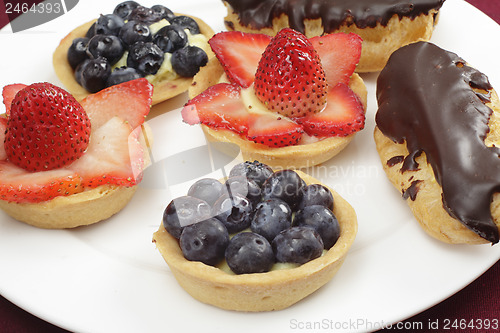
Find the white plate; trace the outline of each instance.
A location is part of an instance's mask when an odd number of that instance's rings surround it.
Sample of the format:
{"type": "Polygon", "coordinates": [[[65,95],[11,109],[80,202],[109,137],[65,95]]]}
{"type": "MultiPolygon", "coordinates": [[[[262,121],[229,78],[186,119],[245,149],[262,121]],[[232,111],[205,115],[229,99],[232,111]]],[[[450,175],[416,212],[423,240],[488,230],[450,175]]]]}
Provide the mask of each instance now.
{"type": "MultiPolygon", "coordinates": [[[[365,75],[369,98],[366,128],[338,157],[322,166],[306,171],[332,186],[352,204],[358,213],[359,233],[345,263],[333,280],[319,291],[288,309],[278,312],[250,314],[225,311],[199,303],[184,292],[178,285],[151,240],[152,234],[159,226],[163,210],[173,196],[186,190],[187,183],[171,185],[179,179],[158,180],[160,173],[146,170],[146,179],[129,205],[121,212],[106,222],[72,231],[50,231],[33,228],[0,214],[0,294],[37,316],[69,330],[84,332],[148,332],[157,331],[252,332],[292,332],[301,329],[357,331],[374,330],[409,317],[441,301],[470,283],[500,258],[500,246],[451,246],[433,240],[420,229],[401,196],[387,181],[381,167],[372,137],[376,107],[374,92],[375,75],[365,75]]],[[[0,86],[16,82],[50,81],[59,84],[51,65],[51,55],[61,38],[76,25],[96,17],[98,7],[104,13],[111,12],[114,5],[107,2],[85,0],[59,19],[20,33],[12,34],[8,27],[0,32],[2,45],[0,86]]],[[[500,39],[500,26],[462,0],[448,0],[442,8],[440,20],[432,41],[458,54],[489,76],[493,85],[500,88],[500,67],[496,65],[500,46],[492,41],[500,39]]],[[[164,110],[180,108],[186,99],[184,95],[153,109],[154,118],[149,121],[155,133],[155,146],[152,154],[156,162],[206,144],[199,128],[182,124],[178,110],[161,115],[164,110]]],[[[220,0],[184,0],[170,5],[173,10],[201,17],[217,31],[223,30],[225,10],[220,0]]],[[[182,165],[188,167],[193,161],[181,159],[182,165]]]]}

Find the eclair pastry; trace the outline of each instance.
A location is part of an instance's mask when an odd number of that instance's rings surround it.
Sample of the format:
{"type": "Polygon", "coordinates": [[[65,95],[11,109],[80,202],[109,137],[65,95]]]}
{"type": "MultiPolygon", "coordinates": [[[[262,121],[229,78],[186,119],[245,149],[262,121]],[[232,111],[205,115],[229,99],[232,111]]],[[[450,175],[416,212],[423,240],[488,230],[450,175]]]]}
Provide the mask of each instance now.
{"type": "Polygon", "coordinates": [[[222,0],[229,11],[224,21],[227,29],[248,32],[256,32],[274,35],[283,28],[290,27],[303,33],[309,37],[338,32],[353,32],[361,36],[363,40],[363,47],[361,59],[356,72],[369,72],[380,71],[384,66],[390,54],[402,46],[416,41],[429,40],[438,18],[438,13],[445,0],[365,0],[361,1],[339,0],[275,0],[257,1],[222,0]]]}
{"type": "Polygon", "coordinates": [[[420,42],[401,48],[392,55],[377,81],[377,99],[379,107],[376,116],[375,141],[383,167],[389,179],[406,200],[417,220],[427,233],[443,242],[477,244],[489,242],[495,244],[499,241],[500,215],[500,200],[498,193],[500,186],[500,151],[498,147],[500,141],[498,124],[500,113],[500,104],[498,96],[485,75],[470,66],[457,55],[426,42],[420,42]]]}

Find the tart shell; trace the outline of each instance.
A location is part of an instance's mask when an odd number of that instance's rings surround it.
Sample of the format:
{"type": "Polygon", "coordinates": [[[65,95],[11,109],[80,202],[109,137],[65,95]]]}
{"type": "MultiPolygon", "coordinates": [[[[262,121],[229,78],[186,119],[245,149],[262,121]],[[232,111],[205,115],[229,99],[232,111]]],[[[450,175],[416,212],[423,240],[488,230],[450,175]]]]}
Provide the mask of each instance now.
{"type": "MultiPolygon", "coordinates": [[[[253,312],[278,310],[287,308],[314,292],[331,280],[343,263],[350,247],[353,243],[357,232],[357,219],[354,208],[337,193],[331,189],[335,204],[334,212],[340,224],[341,234],[336,244],[321,257],[295,268],[279,270],[262,273],[235,275],[226,273],[218,268],[185,259],[183,255],[177,240],[173,237],[161,226],[153,236],[153,241],[170,268],[179,284],[194,298],[204,303],[210,304],[223,309],[229,310],[253,312]]],[[[312,177],[300,171],[297,171],[307,184],[320,183],[312,177]]]]}
{"type": "MultiPolygon", "coordinates": [[[[53,53],[53,65],[55,72],[59,79],[68,91],[79,101],[80,101],[90,94],[87,90],[77,83],[74,76],[74,72],[67,59],[67,52],[74,39],[80,37],[84,37],[90,27],[97,20],[95,19],[77,27],[62,39],[60,43],[53,53]]],[[[170,81],[162,81],[154,85],[154,90],[152,100],[153,105],[174,97],[187,91],[192,82],[193,78],[186,78],[181,77],[170,81]]],[[[211,27],[197,17],[189,16],[197,22],[201,32],[208,39],[213,36],[214,32],[211,27]]],[[[211,52],[208,59],[214,56],[211,52]]],[[[178,15],[185,15],[183,14],[175,14],[178,15]]]]}

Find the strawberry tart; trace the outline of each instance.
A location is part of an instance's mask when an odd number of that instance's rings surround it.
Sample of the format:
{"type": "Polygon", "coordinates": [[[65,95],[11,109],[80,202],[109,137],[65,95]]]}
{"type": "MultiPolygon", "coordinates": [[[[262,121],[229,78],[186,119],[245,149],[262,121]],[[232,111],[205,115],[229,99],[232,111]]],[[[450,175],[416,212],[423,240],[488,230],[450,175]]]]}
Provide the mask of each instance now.
{"type": "Polygon", "coordinates": [[[141,77],[145,77],[154,87],[152,103],[156,104],[185,92],[191,84],[193,76],[207,63],[209,58],[214,57],[206,41],[215,33],[205,22],[198,18],[173,12],[165,6],[159,5],[145,7],[134,1],[126,1],[117,5],[112,13],[102,15],[98,18],[77,27],[61,40],[53,55],[53,66],[58,77],[67,90],[79,101],[89,95],[112,85],[141,77]]]}
{"type": "Polygon", "coordinates": [[[354,72],[361,53],[361,38],[355,34],[337,33],[309,39],[297,31],[288,28],[282,30],[273,38],[267,35],[232,31],[219,33],[210,39],[209,43],[216,56],[195,77],[189,92],[191,98],[182,110],[183,121],[191,125],[200,124],[209,140],[235,143],[240,147],[244,160],[258,160],[275,168],[298,168],[312,166],[327,161],[344,149],[357,133],[364,128],[366,104],[366,88],[361,78],[354,72]]]}
{"type": "Polygon", "coordinates": [[[70,228],[94,223],[110,217],[119,211],[129,202],[142,178],[142,172],[149,162],[147,129],[144,122],[151,106],[152,86],[146,79],[141,78],[107,88],[98,93],[90,95],[79,103],[66,91],[50,83],[14,84],[2,88],[6,113],[0,117],[0,208],[15,219],[42,228],[70,228]]]}
{"type": "Polygon", "coordinates": [[[257,1],[223,0],[228,12],[225,18],[225,24],[228,30],[269,34],[274,35],[283,28],[290,27],[303,33],[309,37],[338,32],[353,32],[361,36],[363,40],[363,47],[361,59],[357,71],[362,72],[380,71],[384,66],[390,54],[402,46],[417,41],[430,39],[438,19],[438,13],[445,0],[359,0],[355,1],[347,0],[309,0],[305,1],[271,0],[257,1]]]}

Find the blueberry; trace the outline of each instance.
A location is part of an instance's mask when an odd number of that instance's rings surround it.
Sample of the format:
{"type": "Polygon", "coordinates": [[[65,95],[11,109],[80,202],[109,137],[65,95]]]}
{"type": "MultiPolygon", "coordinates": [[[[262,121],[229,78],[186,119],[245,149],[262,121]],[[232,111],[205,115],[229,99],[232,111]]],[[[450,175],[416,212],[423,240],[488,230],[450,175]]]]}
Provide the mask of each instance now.
{"type": "Polygon", "coordinates": [[[314,205],[305,207],[301,210],[297,211],[292,222],[294,226],[306,226],[314,228],[318,232],[322,239],[325,249],[330,249],[336,242],[340,235],[340,227],[337,219],[331,210],[321,205],[314,205]]]}
{"type": "Polygon", "coordinates": [[[168,25],[158,30],[153,39],[154,43],[159,46],[162,51],[172,53],[177,50],[184,47],[188,43],[188,39],[187,35],[184,30],[180,27],[175,25],[168,25]]]}
{"type": "Polygon", "coordinates": [[[91,26],[86,33],[85,37],[89,38],[89,39],[96,35],[95,30],[96,22],[94,22],[91,26]]]}
{"type": "Polygon", "coordinates": [[[274,254],[271,246],[267,239],[257,234],[249,232],[243,232],[234,236],[229,243],[225,252],[225,258],[228,265],[233,272],[237,274],[260,273],[269,271],[274,263],[274,254]]]}
{"type": "Polygon", "coordinates": [[[117,15],[113,14],[107,14],[105,15],[100,15],[95,24],[95,34],[98,35],[98,34],[113,35],[117,36],[121,28],[124,24],[124,20],[117,15]]]}
{"type": "Polygon", "coordinates": [[[78,65],[75,69],[74,76],[77,83],[83,86],[82,81],[82,70],[90,60],[91,59],[85,59],[83,62],[78,65]]]}
{"type": "Polygon", "coordinates": [[[262,193],[263,201],[272,198],[277,198],[283,200],[289,205],[291,209],[295,211],[301,199],[302,193],[301,189],[305,186],[304,182],[296,172],[292,170],[281,170],[273,173],[265,182],[262,187],[262,193]]]}
{"type": "Polygon", "coordinates": [[[111,66],[105,58],[97,58],[95,59],[90,59],[89,61],[85,61],[79,69],[80,83],[86,90],[92,93],[98,92],[106,87],[106,83],[109,76],[111,72],[111,66]]]}
{"type": "Polygon", "coordinates": [[[211,216],[211,208],[206,202],[197,198],[186,196],[182,196],[171,201],[164,211],[163,216],[163,226],[174,238],[179,238],[183,229],[187,226],[201,221],[207,219],[211,216]]]}
{"type": "Polygon", "coordinates": [[[199,26],[193,18],[186,16],[181,15],[175,17],[170,20],[171,25],[177,25],[181,27],[183,28],[181,29],[188,29],[192,35],[199,34],[200,32],[199,26]]]}
{"type": "Polygon", "coordinates": [[[302,188],[302,197],[300,202],[298,205],[297,209],[301,209],[308,206],[315,205],[322,205],[329,209],[333,211],[334,201],[333,196],[330,190],[324,186],[320,184],[312,184],[302,188]]]}
{"type": "Polygon", "coordinates": [[[196,46],[187,46],[183,48],[175,51],[172,55],[171,61],[174,71],[179,75],[183,77],[191,77],[195,75],[199,71],[200,67],[205,66],[208,61],[208,57],[204,50],[196,46]]]}
{"type": "Polygon", "coordinates": [[[111,66],[113,65],[122,57],[125,50],[123,45],[121,41],[117,36],[111,35],[96,35],[89,40],[87,48],[87,53],[90,58],[96,58],[101,57],[106,58],[111,66]]]}
{"type": "Polygon", "coordinates": [[[215,266],[224,258],[225,251],[229,243],[229,235],[227,230],[223,224],[218,220],[214,218],[210,218],[185,227],[180,237],[179,241],[181,249],[185,258],[191,261],[200,261],[208,265],[215,266]]]}
{"type": "Polygon", "coordinates": [[[291,227],[292,219],[292,212],[288,204],[279,199],[268,199],[268,200],[261,202],[256,206],[250,227],[252,231],[261,235],[271,242],[281,231],[282,231],[291,227]]]}
{"type": "Polygon", "coordinates": [[[241,176],[236,176],[234,177],[230,177],[226,180],[222,189],[221,190],[220,195],[227,194],[231,195],[235,194],[239,194],[246,197],[251,201],[253,205],[257,204],[261,199],[261,190],[259,186],[253,181],[241,176]]]}
{"type": "Polygon", "coordinates": [[[133,9],[129,15],[128,20],[133,20],[135,21],[148,23],[150,24],[158,21],[161,20],[160,15],[159,17],[158,12],[154,11],[150,8],[140,5],[133,9]]]}
{"type": "Polygon", "coordinates": [[[151,9],[155,15],[161,19],[165,19],[169,21],[176,16],[175,15],[169,8],[168,8],[162,5],[155,5],[151,7],[151,9]]]}
{"type": "Polygon", "coordinates": [[[135,68],[143,75],[156,74],[161,66],[163,62],[164,58],[164,54],[158,46],[151,42],[137,42],[131,46],[129,50],[129,54],[127,58],[127,66],[135,68]]]}
{"type": "Polygon", "coordinates": [[[245,161],[234,166],[230,171],[229,175],[230,177],[235,176],[244,176],[256,182],[258,186],[262,186],[265,181],[273,174],[273,170],[265,164],[261,163],[257,161],[249,162],[251,161],[245,161]]]}
{"type": "Polygon", "coordinates": [[[88,59],[87,48],[88,43],[90,38],[82,37],[73,39],[71,46],[70,46],[68,50],[67,55],[67,59],[71,67],[74,69],[81,63],[86,59],[88,59]]]}
{"type": "Polygon", "coordinates": [[[113,15],[114,14],[120,17],[124,20],[128,20],[128,18],[133,9],[134,9],[139,6],[139,3],[138,3],[134,1],[124,1],[116,6],[113,11],[113,15]]]}
{"type": "Polygon", "coordinates": [[[235,233],[244,230],[250,226],[253,210],[252,203],[245,197],[238,194],[231,195],[233,196],[223,195],[217,200],[212,208],[212,215],[221,221],[227,228],[229,233],[235,233]]]}
{"type": "Polygon", "coordinates": [[[188,195],[201,199],[207,202],[211,207],[215,202],[220,196],[221,191],[223,187],[222,183],[216,179],[210,178],[204,178],[197,181],[191,185],[188,191],[188,195]]]}
{"type": "Polygon", "coordinates": [[[276,236],[272,242],[272,247],[277,261],[280,262],[302,264],[321,256],[324,248],[321,237],[313,228],[297,226],[299,227],[293,227],[285,230],[276,236]]]}
{"type": "Polygon", "coordinates": [[[140,78],[142,76],[141,74],[137,72],[137,70],[131,67],[119,67],[114,69],[108,77],[106,85],[107,87],[119,84],[125,82],[140,78]]]}
{"type": "Polygon", "coordinates": [[[127,47],[132,45],[139,41],[148,42],[152,41],[152,35],[149,26],[143,22],[129,21],[123,25],[123,26],[120,30],[118,36],[127,47]]]}

